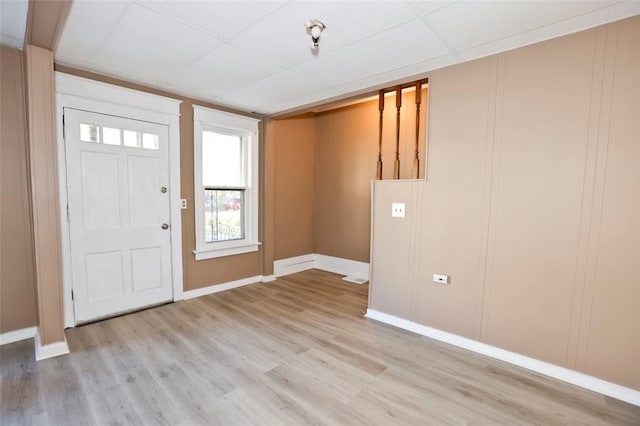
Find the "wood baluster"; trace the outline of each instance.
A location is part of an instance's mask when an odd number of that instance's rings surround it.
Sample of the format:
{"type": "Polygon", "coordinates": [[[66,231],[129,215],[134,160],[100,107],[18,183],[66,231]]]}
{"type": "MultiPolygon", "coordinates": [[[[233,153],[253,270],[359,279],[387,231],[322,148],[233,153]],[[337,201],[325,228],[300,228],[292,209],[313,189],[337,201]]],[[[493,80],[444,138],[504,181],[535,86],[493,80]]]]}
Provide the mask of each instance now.
{"type": "Polygon", "coordinates": [[[382,157],[382,149],[383,127],[384,98],[385,92],[382,90],[380,90],[379,95],[379,141],[378,145],[379,145],[378,153],[377,170],[376,179],[381,181],[382,177],[382,168],[383,164],[382,157]]]}
{"type": "Polygon", "coordinates": [[[422,86],[422,82],[417,82],[415,90],[416,115],[415,138],[415,149],[413,165],[413,178],[418,180],[419,176],[420,161],[419,150],[419,143],[420,121],[421,94],[422,86]]]}
{"type": "Polygon", "coordinates": [[[400,158],[399,154],[400,140],[400,123],[401,115],[402,95],[402,91],[400,86],[396,90],[396,106],[397,110],[396,125],[396,147],[394,165],[394,179],[400,179],[400,158]]]}

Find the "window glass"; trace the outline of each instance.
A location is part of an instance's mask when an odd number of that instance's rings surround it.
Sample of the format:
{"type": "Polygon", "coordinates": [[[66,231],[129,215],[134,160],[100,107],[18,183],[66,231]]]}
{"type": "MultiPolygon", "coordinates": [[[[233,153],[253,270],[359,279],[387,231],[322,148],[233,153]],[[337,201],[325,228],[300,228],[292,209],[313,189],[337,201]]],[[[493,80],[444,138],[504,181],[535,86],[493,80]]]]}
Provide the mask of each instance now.
{"type": "Polygon", "coordinates": [[[206,187],[238,187],[243,186],[242,147],[242,138],[238,135],[225,134],[208,130],[202,131],[202,165],[203,185],[206,187]]]}
{"type": "Polygon", "coordinates": [[[244,238],[243,214],[244,196],[244,190],[224,190],[206,189],[204,197],[205,209],[205,241],[209,243],[222,241],[239,240],[244,238]]]}
{"type": "Polygon", "coordinates": [[[100,143],[99,134],[99,126],[91,124],[87,124],[81,123],[80,126],[80,140],[84,142],[96,143],[100,143]]]}
{"type": "Polygon", "coordinates": [[[103,143],[110,145],[121,145],[120,134],[120,129],[116,128],[103,127],[103,143]]]}
{"type": "Polygon", "coordinates": [[[141,140],[140,136],[141,136],[140,132],[132,131],[128,130],[124,130],[123,133],[124,146],[137,148],[141,146],[141,140]]]}
{"type": "Polygon", "coordinates": [[[143,133],[142,143],[143,149],[158,150],[159,146],[158,135],[154,134],[147,133],[143,133]]]}

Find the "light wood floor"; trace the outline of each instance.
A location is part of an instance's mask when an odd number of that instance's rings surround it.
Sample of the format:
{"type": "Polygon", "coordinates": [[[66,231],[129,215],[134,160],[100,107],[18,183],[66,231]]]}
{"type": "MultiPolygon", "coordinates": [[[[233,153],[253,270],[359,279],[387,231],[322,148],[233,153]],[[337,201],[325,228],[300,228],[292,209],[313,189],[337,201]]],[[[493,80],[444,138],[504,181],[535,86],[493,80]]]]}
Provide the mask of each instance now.
{"type": "Polygon", "coordinates": [[[269,284],[257,284],[66,330],[72,354],[35,363],[32,340],[0,347],[1,399],[1,425],[81,425],[102,424],[238,425],[365,424],[398,425],[410,424],[457,425],[531,424],[542,425],[595,425],[640,424],[640,409],[524,370],[364,318],[368,287],[343,282],[338,276],[314,270],[285,277],[269,284]]]}

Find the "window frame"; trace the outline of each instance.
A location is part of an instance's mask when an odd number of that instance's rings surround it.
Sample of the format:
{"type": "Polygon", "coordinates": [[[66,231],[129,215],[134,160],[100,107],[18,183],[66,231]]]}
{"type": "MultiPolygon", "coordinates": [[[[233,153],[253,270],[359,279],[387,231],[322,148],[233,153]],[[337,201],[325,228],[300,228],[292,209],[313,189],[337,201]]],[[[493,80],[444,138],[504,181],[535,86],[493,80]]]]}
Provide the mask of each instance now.
{"type": "Polygon", "coordinates": [[[244,116],[194,105],[193,109],[194,133],[194,208],[196,236],[195,240],[196,246],[193,251],[196,261],[257,251],[261,244],[258,239],[259,191],[259,119],[244,116]],[[244,234],[244,239],[207,243],[205,238],[204,203],[204,192],[206,187],[203,183],[202,154],[203,131],[214,131],[235,134],[241,136],[242,143],[245,179],[244,234]]]}

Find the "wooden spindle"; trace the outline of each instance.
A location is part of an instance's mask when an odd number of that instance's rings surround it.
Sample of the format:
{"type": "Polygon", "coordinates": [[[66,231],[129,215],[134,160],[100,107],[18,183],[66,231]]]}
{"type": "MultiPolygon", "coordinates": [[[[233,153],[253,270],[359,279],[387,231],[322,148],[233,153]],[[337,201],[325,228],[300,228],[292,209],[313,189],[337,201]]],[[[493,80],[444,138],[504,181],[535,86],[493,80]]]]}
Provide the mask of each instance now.
{"type": "Polygon", "coordinates": [[[400,126],[401,116],[402,96],[402,92],[400,86],[396,90],[396,107],[397,111],[396,122],[396,147],[394,165],[394,179],[400,179],[400,158],[399,154],[400,142],[400,126]]]}
{"type": "Polygon", "coordinates": [[[377,168],[377,172],[376,176],[377,180],[382,180],[382,169],[383,165],[382,156],[382,149],[383,127],[384,98],[385,94],[384,90],[380,90],[379,95],[379,140],[377,168]]]}
{"type": "Polygon", "coordinates": [[[412,175],[414,179],[418,179],[419,177],[420,158],[419,153],[419,143],[420,121],[421,94],[422,86],[422,82],[417,82],[415,90],[416,115],[415,138],[415,148],[413,164],[413,173],[412,175]]]}

